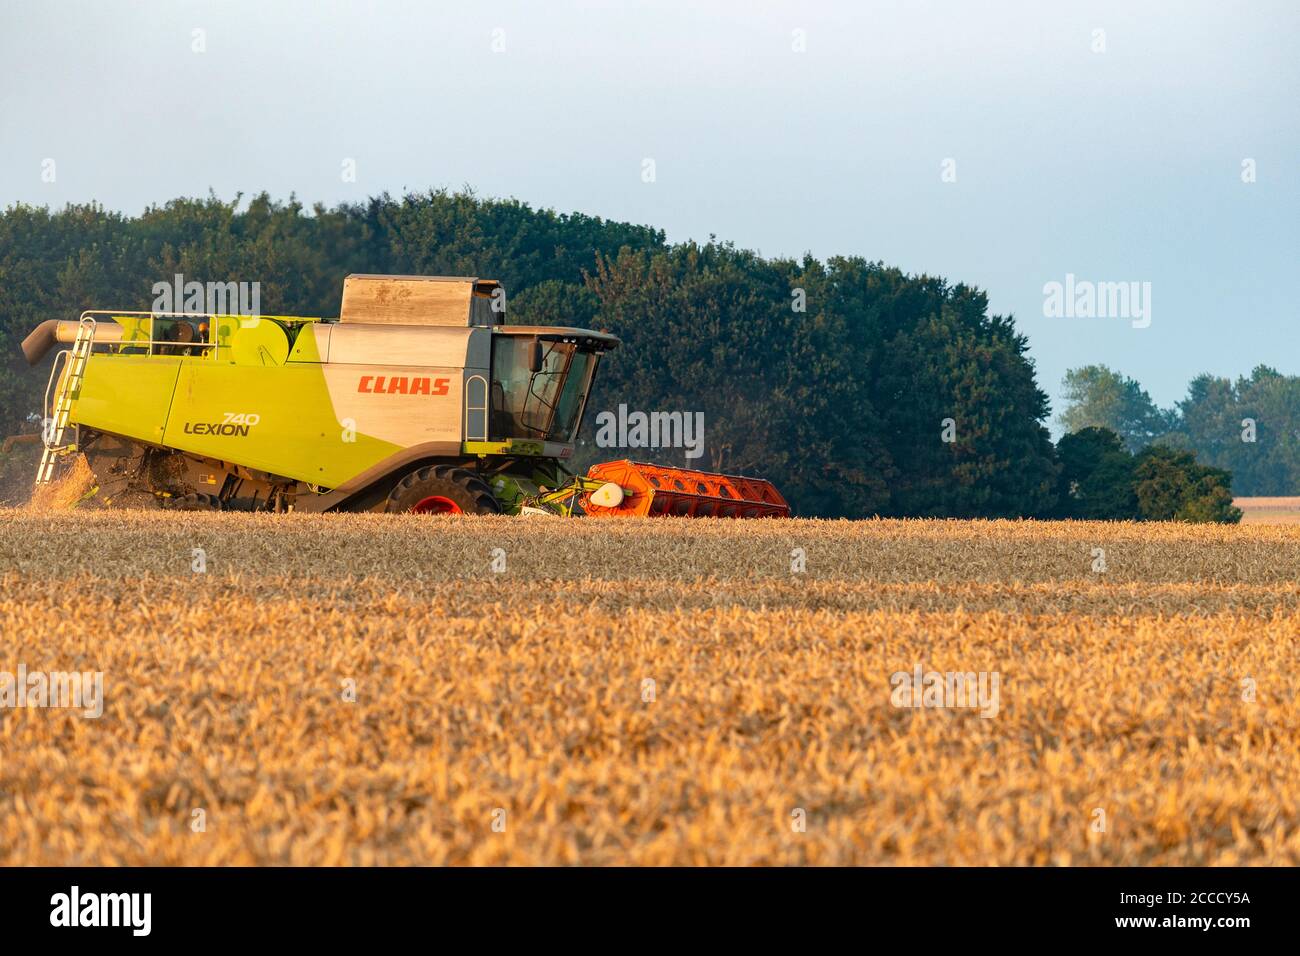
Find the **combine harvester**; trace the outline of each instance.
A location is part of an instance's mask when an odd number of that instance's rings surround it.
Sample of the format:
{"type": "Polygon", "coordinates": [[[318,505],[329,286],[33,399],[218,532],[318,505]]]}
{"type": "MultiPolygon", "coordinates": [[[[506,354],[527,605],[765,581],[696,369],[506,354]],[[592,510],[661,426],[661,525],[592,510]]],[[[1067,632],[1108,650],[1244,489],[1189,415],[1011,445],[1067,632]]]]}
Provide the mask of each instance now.
{"type": "Polygon", "coordinates": [[[473,278],[350,276],[345,281],[340,319],[88,311],[77,321],[46,321],[21,344],[33,366],[60,342],[70,346],[57,354],[46,391],[44,448],[36,485],[48,484],[73,453],[85,454],[104,504],[143,493],[174,509],[195,510],[415,512],[429,514],[575,514],[579,508],[589,516],[680,515],[748,518],[789,516],[789,506],[768,481],[625,461],[597,464],[583,477],[566,470],[599,358],[619,344],[610,334],[575,328],[510,326],[493,306],[499,283],[473,278]]]}

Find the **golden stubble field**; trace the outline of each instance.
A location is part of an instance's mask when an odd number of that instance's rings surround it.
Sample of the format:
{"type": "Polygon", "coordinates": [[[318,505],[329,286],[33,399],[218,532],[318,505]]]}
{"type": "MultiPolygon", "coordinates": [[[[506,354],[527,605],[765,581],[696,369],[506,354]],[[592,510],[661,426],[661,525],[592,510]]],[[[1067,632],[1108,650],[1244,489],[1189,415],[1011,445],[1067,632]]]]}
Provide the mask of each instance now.
{"type": "Polygon", "coordinates": [[[742,522],[161,514],[154,512],[40,514],[0,510],[0,671],[103,671],[106,705],[99,720],[56,709],[0,709],[0,864],[1292,864],[1300,862],[1300,528],[969,522],[742,522]],[[891,674],[922,669],[1000,674],[999,712],[893,707],[891,674]],[[802,548],[807,570],[792,571],[793,550],[802,548]]]}

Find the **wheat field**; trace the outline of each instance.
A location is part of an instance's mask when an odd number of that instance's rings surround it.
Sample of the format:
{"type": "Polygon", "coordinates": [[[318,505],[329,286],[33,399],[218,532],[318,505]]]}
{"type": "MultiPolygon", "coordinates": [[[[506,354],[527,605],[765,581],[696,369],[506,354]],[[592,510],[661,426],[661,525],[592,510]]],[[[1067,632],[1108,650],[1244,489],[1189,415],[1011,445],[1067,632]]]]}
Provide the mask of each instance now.
{"type": "Polygon", "coordinates": [[[0,864],[1039,864],[1045,865],[1300,863],[1300,595],[1300,528],[1018,522],[606,520],[66,512],[0,511],[0,670],[103,672],[103,716],[39,707],[0,709],[0,864]],[[1000,704],[992,717],[968,708],[894,707],[891,675],[916,669],[999,674],[1000,704]]]}

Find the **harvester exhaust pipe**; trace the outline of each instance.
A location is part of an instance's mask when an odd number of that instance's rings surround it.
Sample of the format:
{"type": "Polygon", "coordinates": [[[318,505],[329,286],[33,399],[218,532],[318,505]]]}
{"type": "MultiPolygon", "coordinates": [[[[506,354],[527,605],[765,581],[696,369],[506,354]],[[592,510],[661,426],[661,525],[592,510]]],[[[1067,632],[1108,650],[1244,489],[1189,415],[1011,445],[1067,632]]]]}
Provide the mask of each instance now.
{"type": "Polygon", "coordinates": [[[48,353],[55,343],[59,321],[50,319],[41,323],[22,341],[21,348],[28,364],[34,366],[48,353]]]}
{"type": "MultiPolygon", "coordinates": [[[[33,366],[39,363],[57,343],[70,343],[75,342],[79,326],[79,322],[51,319],[41,323],[21,342],[21,349],[29,365],[33,366]]],[[[121,342],[123,327],[115,322],[97,323],[95,342],[121,342]]]]}

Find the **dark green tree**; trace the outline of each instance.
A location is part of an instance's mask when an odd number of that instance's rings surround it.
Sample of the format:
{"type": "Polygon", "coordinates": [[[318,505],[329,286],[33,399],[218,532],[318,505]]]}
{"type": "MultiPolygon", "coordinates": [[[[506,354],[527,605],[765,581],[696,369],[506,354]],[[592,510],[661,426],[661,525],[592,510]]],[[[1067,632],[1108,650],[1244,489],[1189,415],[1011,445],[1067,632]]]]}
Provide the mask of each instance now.
{"type": "Polygon", "coordinates": [[[850,362],[857,430],[876,439],[869,456],[877,471],[888,478],[888,502],[881,514],[990,517],[1044,514],[1054,503],[1055,468],[1050,440],[1042,422],[1048,414],[1047,396],[1036,385],[1024,337],[1016,333],[1010,317],[989,316],[984,293],[928,276],[910,277],[893,268],[855,258],[833,258],[828,262],[824,286],[810,285],[810,302],[817,301],[830,315],[843,317],[843,347],[850,362]]]}
{"type": "Polygon", "coordinates": [[[1239,522],[1242,513],[1232,505],[1231,475],[1224,470],[1198,464],[1193,453],[1161,443],[1151,445],[1134,456],[1125,449],[1119,436],[1109,429],[1092,427],[1064,436],[1056,447],[1060,468],[1057,517],[1096,520],[1173,520],[1193,522],[1239,522]]]}
{"type": "Polygon", "coordinates": [[[1140,514],[1135,487],[1135,461],[1117,434],[1107,428],[1089,427],[1064,436],[1057,445],[1057,455],[1061,469],[1058,481],[1057,517],[1093,520],[1137,520],[1140,514]]]}
{"type": "Polygon", "coordinates": [[[1231,475],[1224,470],[1198,464],[1192,453],[1154,444],[1137,456],[1134,487],[1142,517],[1147,520],[1166,520],[1233,523],[1239,522],[1243,512],[1232,505],[1231,475]]]}
{"type": "MultiPolygon", "coordinates": [[[[620,402],[638,410],[703,412],[707,451],[694,467],[779,478],[778,484],[804,515],[871,514],[886,501],[886,475],[870,466],[869,452],[878,442],[870,423],[853,404],[853,369],[836,343],[841,324],[830,314],[793,311],[790,304],[791,263],[770,263],[727,244],[686,244],[653,254],[624,250],[614,258],[601,257],[587,285],[599,304],[598,323],[623,339],[623,346],[604,361],[589,410],[613,410],[620,402]]],[[[594,439],[594,415],[589,415],[583,440],[594,439]]]]}

